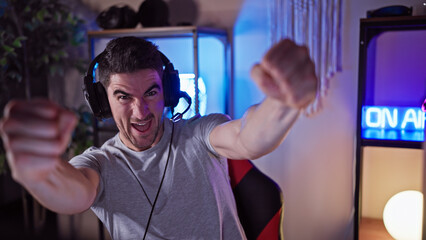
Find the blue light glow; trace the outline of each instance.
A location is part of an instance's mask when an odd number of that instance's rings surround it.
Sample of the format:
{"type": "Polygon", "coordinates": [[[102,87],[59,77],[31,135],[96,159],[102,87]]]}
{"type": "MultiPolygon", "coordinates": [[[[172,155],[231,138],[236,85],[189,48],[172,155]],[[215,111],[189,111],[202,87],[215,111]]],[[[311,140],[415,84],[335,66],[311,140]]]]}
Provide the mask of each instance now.
{"type": "MultiPolygon", "coordinates": [[[[195,75],[191,73],[192,74],[179,74],[180,81],[181,87],[181,91],[186,91],[192,100],[192,104],[190,109],[183,116],[183,118],[189,118],[195,115],[196,111],[195,110],[195,75]]],[[[198,80],[199,96],[199,111],[200,115],[206,115],[207,98],[206,87],[204,82],[201,76],[198,80]]],[[[175,112],[182,112],[186,109],[187,105],[186,101],[182,98],[181,98],[178,105],[175,109],[175,112]]]]}
{"type": "Polygon", "coordinates": [[[94,67],[93,68],[92,75],[93,79],[93,83],[96,83],[96,71],[98,67],[98,63],[95,63],[94,67]]]}
{"type": "Polygon", "coordinates": [[[362,137],[369,139],[399,140],[408,141],[424,141],[425,113],[421,108],[409,107],[396,107],[374,106],[364,106],[362,109],[362,137]]]}

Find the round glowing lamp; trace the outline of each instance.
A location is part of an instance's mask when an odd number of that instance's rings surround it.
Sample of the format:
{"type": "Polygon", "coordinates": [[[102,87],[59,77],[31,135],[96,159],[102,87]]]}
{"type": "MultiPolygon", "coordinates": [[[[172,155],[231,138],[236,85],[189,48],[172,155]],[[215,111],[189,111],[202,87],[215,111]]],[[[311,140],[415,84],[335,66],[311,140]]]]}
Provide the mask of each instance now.
{"type": "Polygon", "coordinates": [[[398,240],[420,240],[422,232],[422,224],[423,202],[423,194],[418,191],[408,190],[396,194],[390,198],[385,206],[383,214],[383,218],[384,224],[387,230],[392,237],[398,240]]]}

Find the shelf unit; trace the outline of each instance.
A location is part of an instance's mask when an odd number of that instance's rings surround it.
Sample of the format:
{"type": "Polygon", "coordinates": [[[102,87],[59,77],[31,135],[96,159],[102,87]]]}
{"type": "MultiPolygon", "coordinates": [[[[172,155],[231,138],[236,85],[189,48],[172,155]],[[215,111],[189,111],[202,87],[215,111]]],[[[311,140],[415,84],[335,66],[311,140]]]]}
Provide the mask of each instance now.
{"type": "MultiPolygon", "coordinates": [[[[221,112],[232,116],[233,112],[233,104],[231,94],[233,91],[233,85],[232,60],[232,47],[227,34],[226,30],[208,27],[190,26],[179,26],[177,27],[136,28],[134,29],[124,29],[93,31],[88,31],[89,55],[92,59],[104,49],[106,43],[98,44],[100,41],[109,40],[117,37],[132,36],[138,37],[150,40],[159,45],[160,49],[174,64],[176,69],[181,70],[176,63],[187,62],[192,62],[195,86],[195,101],[193,101],[196,114],[200,113],[200,88],[198,80],[201,74],[203,66],[209,66],[202,63],[214,61],[212,65],[216,64],[225,66],[218,73],[220,80],[210,85],[213,86],[222,83],[222,89],[211,94],[212,101],[220,101],[219,105],[224,107],[218,107],[224,110],[211,109],[211,112],[221,112]],[[178,41],[183,40],[192,45],[191,47],[183,47],[189,51],[184,53],[186,56],[186,61],[181,59],[173,59],[173,53],[177,49],[170,49],[163,50],[161,45],[156,43],[165,39],[169,39],[178,41]],[[203,54],[201,47],[203,39],[212,38],[219,40],[220,44],[214,46],[221,45],[216,52],[222,52],[223,59],[209,59],[208,54],[203,54]],[[220,93],[224,96],[219,95],[217,99],[213,99],[220,93]],[[171,54],[172,58],[168,55],[171,54]]],[[[99,146],[102,142],[98,135],[98,131],[113,132],[118,130],[111,124],[100,124],[96,121],[94,143],[99,146]]],[[[174,56],[178,58],[180,54],[174,54],[174,56]]],[[[203,47],[207,44],[206,42],[203,47]]]]}
{"type": "MultiPolygon", "coordinates": [[[[412,141],[397,139],[392,139],[368,138],[363,135],[363,129],[362,125],[363,117],[363,107],[369,105],[375,105],[376,102],[382,103],[388,100],[382,100],[388,97],[383,94],[381,101],[375,98],[379,88],[383,87],[384,80],[379,80],[383,82],[377,85],[375,76],[371,77],[371,68],[375,68],[374,61],[377,59],[369,60],[371,52],[369,52],[369,45],[373,45],[376,38],[385,33],[391,33],[403,31],[426,31],[426,16],[412,16],[408,17],[389,17],[362,19],[360,21],[359,73],[358,92],[357,115],[356,148],[355,156],[356,158],[356,177],[355,194],[354,239],[359,239],[359,231],[361,218],[362,184],[364,147],[379,147],[405,149],[421,149],[424,141],[412,141]]],[[[391,97],[389,97],[389,103],[395,103],[391,97]]],[[[398,69],[388,69],[391,72],[398,69]]],[[[389,56],[392,54],[392,49],[390,49],[389,56]]],[[[403,103],[404,107],[408,104],[403,103]]],[[[426,55],[426,52],[420,54],[426,55]]],[[[424,93],[426,98],[426,89],[424,93]]],[[[422,105],[419,101],[419,107],[422,105]]],[[[403,48],[408,46],[400,46],[403,48]]],[[[422,81],[421,79],[416,81],[422,81]]],[[[388,84],[392,85],[392,82],[388,84]]]]}

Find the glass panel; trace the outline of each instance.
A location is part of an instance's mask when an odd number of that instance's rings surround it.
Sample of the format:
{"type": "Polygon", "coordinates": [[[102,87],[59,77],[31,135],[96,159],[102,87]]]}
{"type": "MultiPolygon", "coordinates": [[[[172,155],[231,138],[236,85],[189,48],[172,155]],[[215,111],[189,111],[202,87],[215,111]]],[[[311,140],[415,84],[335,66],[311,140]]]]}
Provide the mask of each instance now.
{"type": "Polygon", "coordinates": [[[426,45],[424,40],[426,39],[426,30],[415,31],[388,31],[381,34],[370,41],[367,51],[366,87],[365,104],[362,112],[364,121],[373,119],[370,125],[363,122],[363,130],[362,137],[370,139],[398,140],[407,141],[424,141],[424,130],[425,113],[420,110],[423,102],[426,96],[426,45]],[[397,124],[393,128],[392,124],[397,124]]]}
{"type": "MultiPolygon", "coordinates": [[[[391,148],[385,147],[363,147],[363,154],[362,191],[361,210],[360,239],[392,239],[383,221],[383,213],[386,205],[391,198],[398,193],[408,190],[414,190],[422,192],[423,170],[423,149],[417,149],[391,148]],[[371,237],[376,235],[376,238],[371,237]]],[[[411,206],[403,206],[402,208],[407,207],[411,206]]]]}

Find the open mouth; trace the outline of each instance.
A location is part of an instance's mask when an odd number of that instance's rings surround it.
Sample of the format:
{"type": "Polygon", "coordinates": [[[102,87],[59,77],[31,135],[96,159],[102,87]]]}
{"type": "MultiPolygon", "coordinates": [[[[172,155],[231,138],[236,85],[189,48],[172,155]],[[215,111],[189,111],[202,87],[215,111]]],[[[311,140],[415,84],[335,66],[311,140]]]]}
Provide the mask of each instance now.
{"type": "Polygon", "coordinates": [[[131,124],[133,128],[134,128],[138,131],[142,133],[143,133],[147,132],[150,128],[151,126],[152,120],[148,120],[150,121],[146,121],[138,123],[133,123],[131,124]]]}

